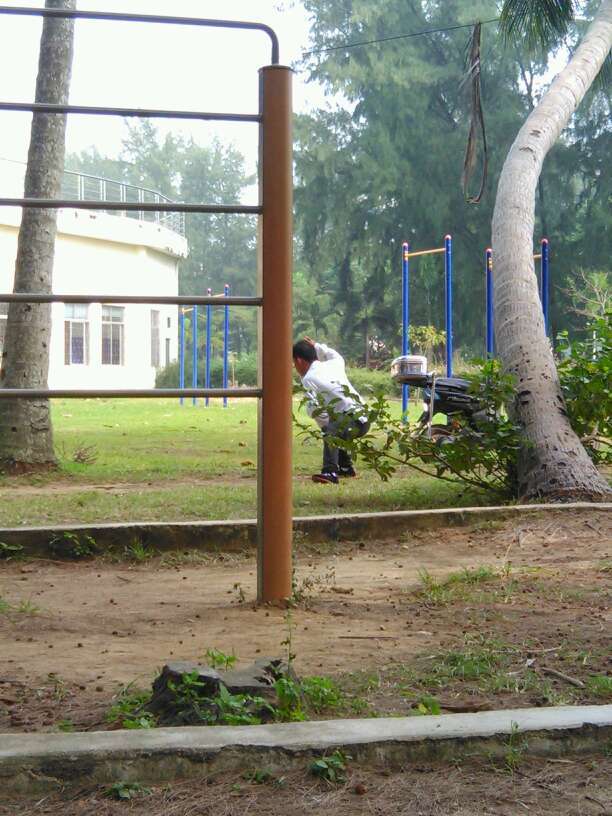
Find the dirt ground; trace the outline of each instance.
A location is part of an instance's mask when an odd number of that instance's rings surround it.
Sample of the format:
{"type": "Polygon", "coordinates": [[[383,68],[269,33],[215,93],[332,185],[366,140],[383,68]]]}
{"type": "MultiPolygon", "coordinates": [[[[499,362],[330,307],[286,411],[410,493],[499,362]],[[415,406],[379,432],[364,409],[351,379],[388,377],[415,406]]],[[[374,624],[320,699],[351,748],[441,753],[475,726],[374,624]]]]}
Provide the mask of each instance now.
{"type": "Polygon", "coordinates": [[[145,814],[149,816],[274,816],[281,813],[285,816],[344,816],[404,814],[408,816],[516,816],[520,814],[539,816],[599,816],[612,813],[612,760],[599,755],[570,759],[528,759],[512,773],[486,762],[468,762],[454,766],[427,764],[391,772],[383,768],[349,768],[346,783],[334,786],[317,781],[304,770],[267,780],[266,784],[257,784],[237,775],[199,781],[194,780],[146,789],[127,802],[113,801],[105,788],[3,804],[0,793],[0,816],[115,816],[119,814],[145,814]]]}
{"type": "Polygon", "coordinates": [[[148,689],[158,669],[169,660],[200,660],[209,646],[238,656],[240,666],[258,657],[286,655],[289,631],[298,675],[329,675],[337,679],[353,704],[328,716],[354,716],[359,713],[407,713],[422,693],[435,694],[446,712],[573,702],[610,702],[603,691],[590,685],[589,677],[609,675],[610,655],[608,604],[610,595],[612,523],[604,511],[595,510],[588,516],[560,512],[513,522],[482,523],[475,526],[407,534],[401,541],[297,546],[296,604],[289,614],[284,609],[255,606],[256,565],[252,554],[199,558],[187,553],[135,563],[104,561],[54,562],[39,560],[1,562],[0,572],[0,732],[108,728],[105,715],[118,692],[128,684],[148,689]],[[495,652],[505,657],[484,683],[477,668],[495,652]],[[468,569],[463,578],[445,588],[444,579],[468,569]],[[483,582],[465,577],[484,569],[483,582]],[[451,651],[456,670],[448,670],[451,651]]]}

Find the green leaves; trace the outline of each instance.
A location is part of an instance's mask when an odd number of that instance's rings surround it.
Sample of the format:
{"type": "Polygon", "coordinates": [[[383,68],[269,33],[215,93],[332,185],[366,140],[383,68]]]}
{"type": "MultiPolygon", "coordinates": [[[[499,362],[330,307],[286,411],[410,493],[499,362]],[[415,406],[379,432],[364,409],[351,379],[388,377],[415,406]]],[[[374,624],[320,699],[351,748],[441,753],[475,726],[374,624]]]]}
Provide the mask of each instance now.
{"type": "Polygon", "coordinates": [[[332,754],[313,761],[309,767],[309,770],[311,774],[331,784],[338,784],[342,783],[346,780],[347,762],[351,758],[339,750],[335,750],[332,754]]]}
{"type": "Polygon", "coordinates": [[[612,463],[612,314],[608,312],[605,317],[591,322],[587,328],[585,340],[570,340],[565,331],[558,336],[558,352],[560,357],[558,368],[562,391],[572,427],[580,437],[588,453],[595,462],[602,464],[612,463]]]}
{"type": "Polygon", "coordinates": [[[524,43],[532,50],[539,48],[548,49],[567,32],[569,25],[574,18],[574,2],[570,0],[504,0],[500,18],[500,28],[507,41],[524,43]]]}

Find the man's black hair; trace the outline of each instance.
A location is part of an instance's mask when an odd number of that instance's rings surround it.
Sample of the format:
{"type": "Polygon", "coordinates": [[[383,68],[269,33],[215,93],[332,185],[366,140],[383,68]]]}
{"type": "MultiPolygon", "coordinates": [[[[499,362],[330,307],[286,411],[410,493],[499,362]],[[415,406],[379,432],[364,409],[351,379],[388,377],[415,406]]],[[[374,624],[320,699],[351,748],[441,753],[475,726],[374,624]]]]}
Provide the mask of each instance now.
{"type": "Polygon", "coordinates": [[[292,354],[293,358],[300,358],[312,363],[317,359],[317,354],[313,345],[304,340],[300,340],[294,344],[292,354]]]}

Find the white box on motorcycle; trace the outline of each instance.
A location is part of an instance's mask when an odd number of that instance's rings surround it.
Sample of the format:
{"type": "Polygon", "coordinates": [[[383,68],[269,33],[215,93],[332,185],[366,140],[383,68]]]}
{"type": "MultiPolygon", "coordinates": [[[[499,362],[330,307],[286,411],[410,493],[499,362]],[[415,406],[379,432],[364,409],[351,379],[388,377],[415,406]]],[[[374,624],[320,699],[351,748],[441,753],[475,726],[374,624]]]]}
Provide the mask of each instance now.
{"type": "Polygon", "coordinates": [[[423,387],[428,383],[427,360],[426,356],[416,355],[401,355],[393,360],[391,364],[391,376],[394,381],[400,384],[405,384],[417,387],[423,387]]]}

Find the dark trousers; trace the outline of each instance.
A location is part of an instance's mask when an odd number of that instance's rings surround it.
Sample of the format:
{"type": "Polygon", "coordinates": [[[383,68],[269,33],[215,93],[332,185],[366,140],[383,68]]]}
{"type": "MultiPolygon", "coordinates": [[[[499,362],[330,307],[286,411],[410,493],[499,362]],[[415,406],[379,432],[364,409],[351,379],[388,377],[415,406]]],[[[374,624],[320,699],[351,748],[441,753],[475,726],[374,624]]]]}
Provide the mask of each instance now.
{"type": "Polygon", "coordinates": [[[328,444],[325,437],[333,437],[349,441],[363,436],[369,429],[369,423],[360,421],[354,416],[350,414],[343,414],[327,424],[323,431],[324,439],[323,462],[322,471],[336,473],[341,469],[347,469],[353,466],[350,454],[346,449],[328,444]]]}

